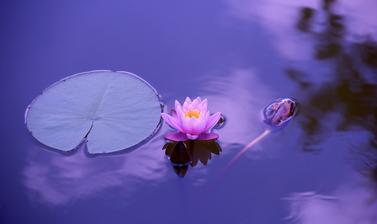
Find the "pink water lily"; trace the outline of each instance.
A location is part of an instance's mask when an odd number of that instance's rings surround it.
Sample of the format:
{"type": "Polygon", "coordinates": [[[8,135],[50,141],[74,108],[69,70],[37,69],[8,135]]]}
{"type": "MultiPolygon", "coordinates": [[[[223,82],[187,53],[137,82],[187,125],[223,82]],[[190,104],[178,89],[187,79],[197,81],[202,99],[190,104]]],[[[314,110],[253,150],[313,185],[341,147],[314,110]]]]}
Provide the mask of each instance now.
{"type": "Polygon", "coordinates": [[[192,140],[198,139],[199,140],[210,140],[217,139],[219,136],[211,131],[220,119],[221,115],[220,111],[211,115],[208,109],[208,103],[207,99],[201,100],[200,96],[192,101],[188,96],[182,106],[176,99],[175,104],[175,111],[172,111],[171,115],[166,113],[162,113],[161,115],[165,122],[173,128],[177,130],[177,132],[170,132],[165,135],[166,139],[174,141],[184,141],[189,139],[192,140]]]}

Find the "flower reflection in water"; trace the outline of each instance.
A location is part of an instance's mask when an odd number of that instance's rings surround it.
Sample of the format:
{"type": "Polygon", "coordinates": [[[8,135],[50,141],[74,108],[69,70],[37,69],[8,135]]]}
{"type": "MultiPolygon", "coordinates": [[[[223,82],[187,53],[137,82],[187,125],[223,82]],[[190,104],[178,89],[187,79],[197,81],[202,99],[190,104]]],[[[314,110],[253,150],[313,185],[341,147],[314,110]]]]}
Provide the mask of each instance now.
{"type": "Polygon", "coordinates": [[[197,165],[199,161],[204,165],[207,165],[208,161],[212,158],[212,154],[219,155],[222,150],[220,146],[216,141],[210,140],[211,141],[205,140],[187,140],[189,141],[168,142],[164,145],[163,149],[165,149],[165,153],[168,157],[175,171],[178,176],[183,177],[186,175],[189,164],[192,168],[197,165]]]}

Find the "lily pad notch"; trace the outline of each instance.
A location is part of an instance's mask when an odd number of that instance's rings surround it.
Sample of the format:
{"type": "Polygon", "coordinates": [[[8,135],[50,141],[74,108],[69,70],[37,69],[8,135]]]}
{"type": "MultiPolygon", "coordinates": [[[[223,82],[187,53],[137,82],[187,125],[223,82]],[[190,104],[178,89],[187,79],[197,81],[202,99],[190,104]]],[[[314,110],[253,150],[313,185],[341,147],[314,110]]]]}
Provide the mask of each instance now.
{"type": "Polygon", "coordinates": [[[36,97],[27,108],[25,114],[25,123],[32,136],[45,146],[65,152],[72,151],[85,142],[89,154],[100,154],[111,153],[132,148],[146,142],[156,134],[162,123],[160,115],[163,110],[163,104],[157,91],[147,82],[138,76],[132,73],[120,71],[97,70],[77,74],[67,77],[53,84],[36,97]]]}

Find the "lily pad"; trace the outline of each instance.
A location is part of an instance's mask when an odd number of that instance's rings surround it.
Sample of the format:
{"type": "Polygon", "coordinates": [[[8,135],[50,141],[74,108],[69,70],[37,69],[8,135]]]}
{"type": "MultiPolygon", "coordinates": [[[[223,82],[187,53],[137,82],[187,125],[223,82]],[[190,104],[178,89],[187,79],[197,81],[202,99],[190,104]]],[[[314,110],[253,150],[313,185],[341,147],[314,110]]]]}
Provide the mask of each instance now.
{"type": "Polygon", "coordinates": [[[162,105],[158,95],[154,88],[141,78],[131,73],[125,72],[101,71],[91,71],[70,76],[51,85],[28,106],[25,115],[25,121],[28,129],[39,142],[52,148],[64,151],[69,151],[78,147],[82,142],[86,141],[88,152],[92,154],[115,152],[129,148],[141,143],[156,133],[161,123],[160,113],[162,112],[162,105]]]}

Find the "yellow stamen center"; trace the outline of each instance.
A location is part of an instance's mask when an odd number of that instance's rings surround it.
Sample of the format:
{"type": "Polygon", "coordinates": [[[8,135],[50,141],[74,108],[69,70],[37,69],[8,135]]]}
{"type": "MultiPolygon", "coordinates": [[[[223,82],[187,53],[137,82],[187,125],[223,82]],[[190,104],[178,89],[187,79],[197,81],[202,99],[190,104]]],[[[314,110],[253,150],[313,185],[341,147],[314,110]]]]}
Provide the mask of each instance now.
{"type": "Polygon", "coordinates": [[[196,118],[197,120],[200,116],[200,112],[197,110],[189,110],[185,113],[185,117],[192,118],[196,118]]]}

